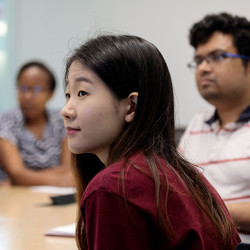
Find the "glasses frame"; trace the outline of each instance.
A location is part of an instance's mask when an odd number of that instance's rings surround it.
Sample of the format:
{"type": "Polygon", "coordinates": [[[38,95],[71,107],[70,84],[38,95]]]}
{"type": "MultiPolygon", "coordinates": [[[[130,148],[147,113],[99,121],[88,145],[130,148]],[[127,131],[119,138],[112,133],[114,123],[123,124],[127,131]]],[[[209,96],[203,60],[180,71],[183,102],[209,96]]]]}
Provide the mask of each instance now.
{"type": "Polygon", "coordinates": [[[232,53],[224,51],[221,51],[217,50],[219,51],[214,51],[210,53],[206,56],[202,57],[200,62],[198,65],[194,60],[191,62],[187,64],[188,68],[193,69],[197,69],[197,68],[204,60],[209,64],[214,62],[218,62],[222,61],[227,58],[239,58],[245,60],[250,60],[250,57],[245,55],[232,53]],[[221,59],[220,61],[213,61],[213,59],[211,59],[213,54],[217,52],[217,53],[220,52],[222,53],[217,56],[219,57],[220,55],[221,59]]]}
{"type": "Polygon", "coordinates": [[[33,96],[37,96],[47,92],[50,90],[42,88],[40,85],[36,85],[32,87],[29,87],[25,85],[19,85],[17,88],[19,94],[24,95],[25,95],[25,94],[30,92],[33,96]]]}

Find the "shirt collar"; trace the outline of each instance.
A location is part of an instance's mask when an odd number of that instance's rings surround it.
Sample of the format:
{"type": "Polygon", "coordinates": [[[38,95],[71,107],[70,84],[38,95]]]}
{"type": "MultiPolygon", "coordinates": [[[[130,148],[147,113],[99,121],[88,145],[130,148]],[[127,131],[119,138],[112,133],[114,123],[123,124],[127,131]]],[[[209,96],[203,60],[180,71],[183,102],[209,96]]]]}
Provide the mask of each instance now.
{"type": "MultiPolygon", "coordinates": [[[[250,120],[250,106],[248,106],[240,115],[237,121],[236,120],[236,124],[238,122],[245,122],[250,120]]],[[[210,125],[215,122],[215,121],[219,119],[219,117],[216,109],[215,111],[211,118],[210,118],[206,121],[204,122],[207,123],[209,125],[210,125]]]]}

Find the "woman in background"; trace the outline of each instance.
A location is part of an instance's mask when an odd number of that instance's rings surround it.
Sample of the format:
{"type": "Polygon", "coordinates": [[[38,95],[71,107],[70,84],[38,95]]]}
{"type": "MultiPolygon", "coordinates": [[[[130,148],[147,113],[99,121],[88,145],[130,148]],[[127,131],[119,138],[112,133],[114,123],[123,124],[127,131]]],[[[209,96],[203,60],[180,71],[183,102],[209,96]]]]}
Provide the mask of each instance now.
{"type": "Polygon", "coordinates": [[[139,37],[123,35],[105,35],[90,40],[75,50],[67,61],[65,77],[66,87],[66,104],[62,111],[67,132],[69,149],[73,153],[75,174],[79,207],[79,213],[76,237],[79,249],[110,250],[131,250],[188,249],[197,250],[234,249],[239,242],[239,238],[224,203],[214,189],[199,173],[195,168],[178,154],[175,143],[174,106],[172,81],[167,66],[161,54],[154,45],[139,37]]]}
{"type": "Polygon", "coordinates": [[[19,107],[2,114],[0,117],[0,180],[2,184],[10,183],[18,185],[43,185],[66,186],[73,186],[74,184],[70,168],[70,154],[67,148],[64,125],[58,110],[54,110],[46,109],[46,105],[52,96],[56,86],[56,81],[54,76],[47,66],[40,62],[32,61],[22,66],[17,75],[17,91],[19,107]]]}

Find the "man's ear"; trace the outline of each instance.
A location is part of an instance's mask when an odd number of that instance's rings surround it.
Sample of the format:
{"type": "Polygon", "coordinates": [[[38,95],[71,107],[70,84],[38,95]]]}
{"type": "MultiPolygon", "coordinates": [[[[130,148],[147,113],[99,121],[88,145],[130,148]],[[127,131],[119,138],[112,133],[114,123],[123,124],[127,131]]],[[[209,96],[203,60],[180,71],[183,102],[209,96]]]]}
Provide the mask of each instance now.
{"type": "Polygon", "coordinates": [[[138,92],[133,92],[126,98],[128,98],[129,104],[127,113],[125,117],[125,121],[129,123],[133,121],[135,113],[136,108],[137,106],[138,92]]]}

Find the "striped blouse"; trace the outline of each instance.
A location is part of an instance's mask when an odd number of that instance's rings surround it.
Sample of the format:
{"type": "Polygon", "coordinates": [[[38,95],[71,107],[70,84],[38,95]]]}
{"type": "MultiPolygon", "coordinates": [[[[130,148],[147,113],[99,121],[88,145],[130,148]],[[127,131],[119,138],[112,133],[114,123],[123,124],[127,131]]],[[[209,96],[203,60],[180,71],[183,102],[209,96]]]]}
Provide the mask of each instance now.
{"type": "MultiPolygon", "coordinates": [[[[16,108],[0,115],[0,137],[7,140],[16,146],[19,150],[21,156],[26,167],[30,169],[37,170],[43,169],[49,167],[57,166],[61,163],[62,141],[66,135],[63,120],[60,115],[60,110],[47,110],[48,122],[44,130],[42,139],[37,139],[26,127],[24,122],[24,118],[20,109],[16,108]]],[[[8,176],[0,165],[0,180],[8,179],[8,176]]]]}

